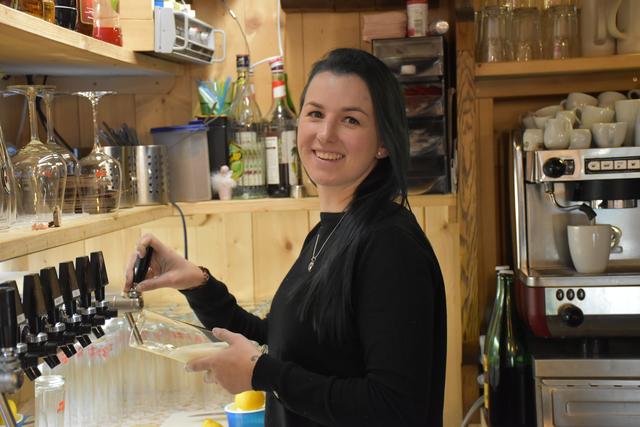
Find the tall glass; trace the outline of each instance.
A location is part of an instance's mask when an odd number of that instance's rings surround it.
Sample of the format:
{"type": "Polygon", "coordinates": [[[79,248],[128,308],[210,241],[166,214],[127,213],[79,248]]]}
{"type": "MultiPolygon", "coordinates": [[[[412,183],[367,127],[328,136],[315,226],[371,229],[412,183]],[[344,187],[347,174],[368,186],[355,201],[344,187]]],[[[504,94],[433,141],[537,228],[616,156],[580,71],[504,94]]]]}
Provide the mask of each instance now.
{"type": "Polygon", "coordinates": [[[1,127],[0,130],[0,229],[5,229],[11,226],[16,221],[16,211],[17,207],[15,178],[12,164],[5,143],[1,127]]]}
{"type": "Polygon", "coordinates": [[[17,187],[17,214],[19,220],[30,222],[47,222],[51,221],[54,210],[61,207],[66,181],[67,168],[63,157],[47,148],[39,139],[35,103],[38,92],[42,90],[47,86],[9,86],[8,90],[12,92],[22,94],[27,97],[31,132],[30,141],[12,158],[17,187]]]}
{"type": "Polygon", "coordinates": [[[62,213],[75,213],[75,210],[80,170],[79,163],[76,157],[67,149],[58,143],[55,138],[54,129],[53,104],[56,91],[52,88],[46,88],[41,92],[45,103],[47,126],[47,139],[46,146],[52,151],[62,156],[66,164],[67,176],[65,188],[63,190],[63,196],[62,213]]]}
{"type": "Polygon", "coordinates": [[[479,62],[495,62],[508,61],[512,59],[512,52],[510,26],[511,13],[510,9],[501,2],[487,1],[480,11],[478,20],[479,26],[477,37],[478,37],[477,56],[479,62]]]}
{"type": "Polygon", "coordinates": [[[511,21],[511,28],[513,55],[513,59],[517,61],[527,61],[542,58],[541,20],[541,13],[535,0],[515,0],[511,21]]]}
{"type": "Polygon", "coordinates": [[[121,167],[118,161],[104,152],[99,141],[97,114],[99,101],[103,96],[116,93],[107,91],[90,91],[74,93],[87,99],[91,102],[94,138],[93,148],[90,154],[80,160],[79,198],[83,213],[98,214],[112,212],[119,208],[122,184],[121,173],[121,167]]]}
{"type": "Polygon", "coordinates": [[[43,375],[35,380],[35,410],[36,414],[35,427],[64,427],[65,397],[65,383],[64,378],[60,375],[43,375]]]}

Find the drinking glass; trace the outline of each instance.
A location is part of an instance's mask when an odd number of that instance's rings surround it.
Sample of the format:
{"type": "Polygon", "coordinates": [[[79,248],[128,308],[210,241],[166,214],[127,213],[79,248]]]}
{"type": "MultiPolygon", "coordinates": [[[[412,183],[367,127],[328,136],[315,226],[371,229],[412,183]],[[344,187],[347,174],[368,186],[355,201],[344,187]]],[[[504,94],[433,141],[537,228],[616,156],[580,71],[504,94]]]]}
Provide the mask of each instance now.
{"type": "Polygon", "coordinates": [[[578,18],[576,6],[571,2],[567,0],[555,0],[545,11],[543,21],[544,30],[543,33],[544,57],[548,59],[563,59],[578,56],[579,52],[578,18]]]}
{"type": "Polygon", "coordinates": [[[0,127],[0,229],[5,229],[11,226],[16,220],[16,187],[13,168],[4,140],[2,130],[0,127]]]}
{"type": "Polygon", "coordinates": [[[479,62],[498,62],[511,60],[512,56],[512,52],[509,35],[510,21],[510,12],[508,8],[500,4],[486,4],[481,10],[479,16],[478,50],[477,55],[479,62]]]}
{"type": "Polygon", "coordinates": [[[541,29],[541,15],[539,10],[534,1],[528,1],[518,0],[518,7],[514,7],[511,20],[512,31],[511,32],[512,36],[513,56],[516,61],[527,61],[542,58],[542,42],[540,37],[541,29]]]}
{"type": "Polygon", "coordinates": [[[22,94],[27,97],[31,132],[30,142],[25,146],[12,158],[17,187],[17,211],[18,219],[29,222],[49,222],[55,209],[61,207],[63,195],[65,190],[67,169],[66,164],[62,156],[52,151],[39,140],[37,118],[35,105],[38,92],[45,88],[45,86],[23,86],[10,86],[6,89],[12,92],[22,94]]]}
{"type": "Polygon", "coordinates": [[[107,91],[88,91],[74,93],[89,100],[92,108],[92,114],[94,137],[93,149],[90,154],[80,160],[79,193],[80,204],[84,213],[99,214],[115,211],[119,208],[122,182],[121,181],[121,167],[117,160],[105,153],[100,144],[99,139],[97,115],[99,101],[103,96],[115,93],[107,91]]]}
{"type": "Polygon", "coordinates": [[[94,0],[93,28],[92,35],[95,38],[115,45],[122,46],[122,34],[119,22],[119,17],[118,8],[119,2],[115,2],[111,0],[94,0]]]}
{"type": "Polygon", "coordinates": [[[76,200],[80,169],[78,160],[70,151],[58,143],[55,137],[54,128],[53,105],[55,94],[55,89],[51,87],[43,89],[42,94],[45,103],[47,132],[47,141],[46,146],[52,151],[60,155],[65,160],[67,174],[66,185],[63,191],[62,213],[75,213],[76,200]]]}
{"type": "Polygon", "coordinates": [[[45,375],[38,377],[35,381],[35,411],[36,415],[35,424],[36,427],[64,427],[65,397],[65,379],[60,375],[45,375]]]}

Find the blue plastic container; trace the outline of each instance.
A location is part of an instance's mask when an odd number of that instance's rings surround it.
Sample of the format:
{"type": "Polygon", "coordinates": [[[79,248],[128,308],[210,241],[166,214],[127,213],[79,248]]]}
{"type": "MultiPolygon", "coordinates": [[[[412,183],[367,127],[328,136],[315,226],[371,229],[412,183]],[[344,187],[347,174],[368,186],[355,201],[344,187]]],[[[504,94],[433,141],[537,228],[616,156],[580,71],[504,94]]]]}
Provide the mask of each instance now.
{"type": "Polygon", "coordinates": [[[265,409],[263,408],[251,411],[242,411],[235,409],[235,403],[227,404],[224,409],[227,417],[229,427],[264,427],[264,419],[265,409]]]}

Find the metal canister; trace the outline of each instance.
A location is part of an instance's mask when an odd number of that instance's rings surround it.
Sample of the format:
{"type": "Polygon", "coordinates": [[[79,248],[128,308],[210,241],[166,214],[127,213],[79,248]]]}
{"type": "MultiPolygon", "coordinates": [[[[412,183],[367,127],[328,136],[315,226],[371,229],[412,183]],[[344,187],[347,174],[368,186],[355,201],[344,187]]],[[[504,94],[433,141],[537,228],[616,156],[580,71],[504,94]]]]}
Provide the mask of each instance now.
{"type": "Polygon", "coordinates": [[[141,145],[135,147],[136,151],[135,156],[136,167],[137,191],[136,205],[145,205],[164,204],[168,203],[168,163],[166,147],[161,145],[141,145]]]}

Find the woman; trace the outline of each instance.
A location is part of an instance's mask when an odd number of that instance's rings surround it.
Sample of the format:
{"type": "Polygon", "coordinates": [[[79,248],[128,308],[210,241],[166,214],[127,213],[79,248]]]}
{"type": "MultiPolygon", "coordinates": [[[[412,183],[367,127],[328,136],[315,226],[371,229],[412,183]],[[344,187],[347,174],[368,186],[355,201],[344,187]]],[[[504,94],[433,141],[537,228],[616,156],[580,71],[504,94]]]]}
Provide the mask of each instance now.
{"type": "MultiPolygon", "coordinates": [[[[208,271],[185,260],[149,235],[142,238],[136,252],[143,255],[148,245],[155,249],[148,278],[137,285],[141,291],[170,286],[181,290],[205,327],[214,327],[215,335],[230,344],[228,349],[190,363],[188,370],[206,371],[205,380],[217,382],[234,394],[251,389],[267,391],[266,427],[343,426],[442,426],[442,418],[446,348],[446,313],[443,281],[435,254],[408,207],[406,176],[409,155],[407,124],[402,96],[395,78],[384,64],[366,52],[352,49],[337,49],[315,64],[302,95],[297,142],[302,164],[317,187],[322,220],[308,235],[299,256],[275,294],[269,314],[263,321],[240,308],[226,286],[209,275],[208,271]],[[268,345],[268,354],[262,354],[249,340],[268,345]]],[[[126,288],[131,287],[133,258],[129,266],[126,288]]]]}

